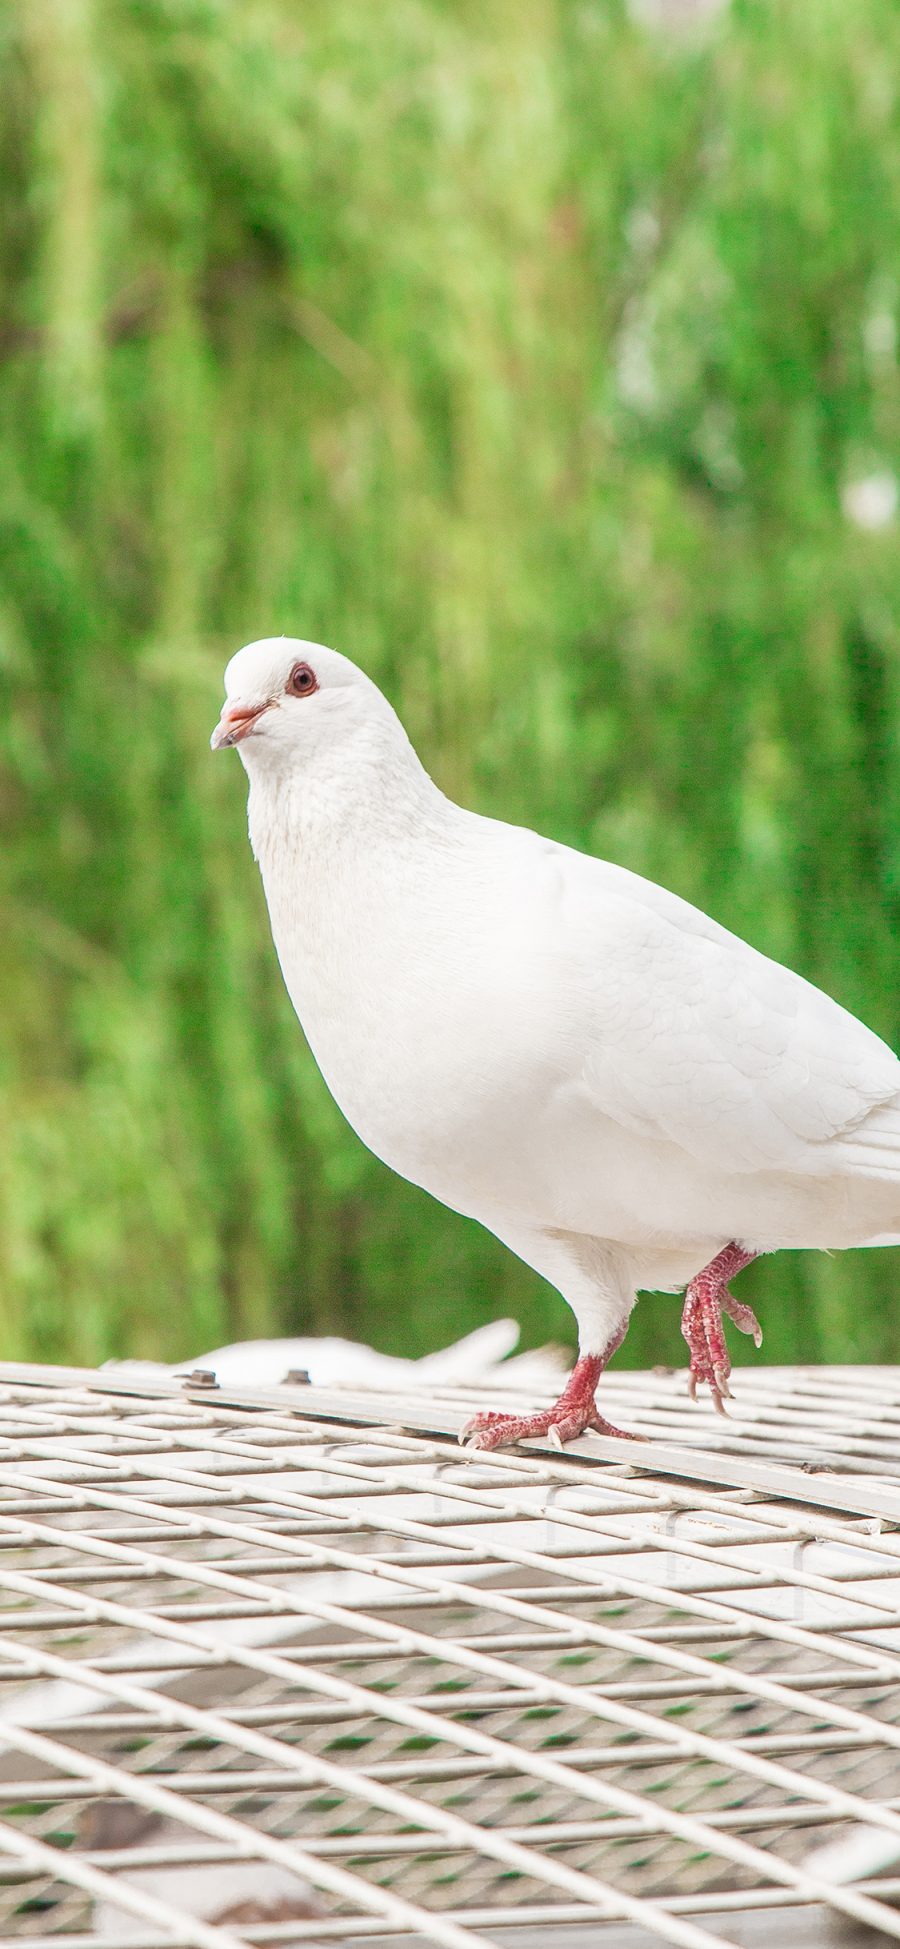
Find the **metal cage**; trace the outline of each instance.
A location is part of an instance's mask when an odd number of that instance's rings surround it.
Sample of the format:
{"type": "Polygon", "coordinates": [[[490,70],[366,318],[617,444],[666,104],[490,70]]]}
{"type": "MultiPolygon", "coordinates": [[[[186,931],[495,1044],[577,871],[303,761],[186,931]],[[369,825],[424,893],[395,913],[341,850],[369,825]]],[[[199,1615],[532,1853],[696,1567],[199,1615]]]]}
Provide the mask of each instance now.
{"type": "Polygon", "coordinates": [[[727,1422],[688,1402],[683,1374],[609,1374],[604,1409],[652,1439],[652,1446],[587,1437],[560,1455],[543,1444],[486,1456],[461,1452],[454,1434],[480,1399],[459,1389],[406,1398],[305,1388],[225,1389],[203,1374],[173,1381],[127,1368],[89,1372],[6,1366],[0,1370],[0,1944],[236,1949],[237,1944],[445,1945],[447,1949],[638,1949],[638,1945],[807,1944],[900,1936],[900,1368],[741,1370],[735,1416],[727,1422]]]}

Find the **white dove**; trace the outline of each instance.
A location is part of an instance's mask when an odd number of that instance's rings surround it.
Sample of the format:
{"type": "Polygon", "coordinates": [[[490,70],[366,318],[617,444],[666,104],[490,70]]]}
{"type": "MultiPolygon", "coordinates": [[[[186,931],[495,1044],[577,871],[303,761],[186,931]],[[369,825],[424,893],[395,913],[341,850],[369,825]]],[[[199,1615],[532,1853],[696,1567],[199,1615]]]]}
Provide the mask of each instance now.
{"type": "Polygon", "coordinates": [[[400,1174],[490,1230],[564,1295],[578,1320],[579,1357],[556,1405],[535,1415],[477,1414],[462,1436],[480,1449],[545,1434],[558,1445],[588,1429],[619,1435],[595,1405],[596,1382],[623,1338],[638,1290],[686,1290],[682,1329],[690,1350],[690,1391],[705,1382],[721,1410],[731,1374],[721,1312],[761,1343],[756,1317],[729,1294],[728,1279],[759,1254],[782,1248],[829,1249],[900,1242],[900,1064],[888,1047],[839,1005],[678,898],[632,872],[453,804],[425,772],[392,708],[373,682],[344,655],[310,642],[274,637],[240,649],[225,670],[226,701],[211,746],[237,746],[249,777],[249,825],[286,987],[327,1084],[362,1142],[400,1174]]]}

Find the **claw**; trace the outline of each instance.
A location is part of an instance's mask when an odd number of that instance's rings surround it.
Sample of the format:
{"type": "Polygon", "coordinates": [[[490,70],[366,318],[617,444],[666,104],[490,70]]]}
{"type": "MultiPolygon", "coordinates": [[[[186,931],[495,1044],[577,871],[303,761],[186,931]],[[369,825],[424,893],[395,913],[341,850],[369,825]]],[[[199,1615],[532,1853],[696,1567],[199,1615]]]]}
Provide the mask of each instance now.
{"type": "Polygon", "coordinates": [[[625,1335],[624,1321],[600,1354],[580,1354],[569,1380],[559,1400],[551,1407],[529,1415],[516,1415],[494,1411],[476,1414],[461,1430],[459,1442],[466,1449],[489,1450],[544,1436],[556,1450],[587,1432],[594,1432],[606,1438],[642,1440],[646,1438],[618,1428],[601,1416],[594,1401],[597,1381],[625,1335]]]}
{"type": "MultiPolygon", "coordinates": [[[[463,1449],[474,1450],[481,1448],[484,1444],[482,1437],[483,1430],[480,1425],[481,1417],[475,1416],[459,1431],[458,1442],[463,1449]]],[[[484,1417],[484,1421],[487,1421],[488,1417],[484,1417]]]]}
{"type": "Polygon", "coordinates": [[[686,1292],[681,1329],[691,1354],[688,1388],[691,1399],[696,1401],[698,1386],[708,1385],[716,1412],[726,1414],[725,1401],[732,1398],[729,1382],[731,1364],[723,1330],[722,1313],[726,1313],[742,1333],[751,1334],[758,1349],[762,1342],[762,1333],[755,1315],[750,1307],[734,1299],[728,1288],[727,1280],[749,1262],[756,1255],[735,1244],[730,1244],[691,1281],[686,1292]]]}
{"type": "Polygon", "coordinates": [[[750,1306],[735,1300],[731,1294],[726,1292],[722,1297],[722,1307],[740,1331],[751,1336],[757,1349],[761,1348],[763,1337],[762,1330],[753,1310],[750,1306]]]}

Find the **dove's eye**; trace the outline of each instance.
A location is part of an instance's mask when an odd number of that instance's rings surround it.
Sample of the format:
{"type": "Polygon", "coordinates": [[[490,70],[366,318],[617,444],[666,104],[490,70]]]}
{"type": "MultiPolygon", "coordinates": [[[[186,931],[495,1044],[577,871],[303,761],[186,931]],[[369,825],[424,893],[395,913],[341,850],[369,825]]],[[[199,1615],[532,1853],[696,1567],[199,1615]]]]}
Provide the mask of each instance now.
{"type": "Polygon", "coordinates": [[[318,689],[318,682],[314,672],[310,665],[305,662],[299,662],[291,671],[287,685],[288,693],[298,697],[306,697],[318,689]]]}

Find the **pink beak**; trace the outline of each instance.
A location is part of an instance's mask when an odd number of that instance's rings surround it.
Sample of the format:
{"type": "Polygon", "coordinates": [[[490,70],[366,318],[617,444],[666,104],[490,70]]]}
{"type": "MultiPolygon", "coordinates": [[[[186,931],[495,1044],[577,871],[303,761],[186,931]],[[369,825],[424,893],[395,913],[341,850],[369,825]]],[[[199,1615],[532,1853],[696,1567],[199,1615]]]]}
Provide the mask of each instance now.
{"type": "Polygon", "coordinates": [[[210,741],[211,749],[216,750],[236,745],[246,737],[265,710],[269,707],[267,703],[255,706],[249,706],[234,704],[226,704],[223,708],[219,722],[213,732],[210,741]]]}

